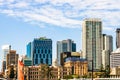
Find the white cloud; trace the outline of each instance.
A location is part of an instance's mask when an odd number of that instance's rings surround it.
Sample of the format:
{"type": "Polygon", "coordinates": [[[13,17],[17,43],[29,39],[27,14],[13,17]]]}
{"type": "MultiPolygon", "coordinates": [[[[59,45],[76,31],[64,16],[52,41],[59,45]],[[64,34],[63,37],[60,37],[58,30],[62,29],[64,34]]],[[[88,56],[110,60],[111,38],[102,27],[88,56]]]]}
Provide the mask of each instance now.
{"type": "Polygon", "coordinates": [[[18,8],[24,8],[28,7],[28,3],[24,2],[20,2],[18,3],[17,3],[9,5],[9,7],[18,8]]]}
{"type": "Polygon", "coordinates": [[[7,15],[16,17],[20,18],[26,22],[28,22],[40,26],[40,22],[42,25],[47,23],[48,24],[62,27],[77,28],[81,26],[81,21],[85,18],[101,18],[103,22],[104,30],[112,30],[112,27],[115,26],[120,26],[119,20],[120,22],[120,15],[119,17],[120,12],[120,8],[119,6],[120,0],[85,0],[37,0],[31,1],[33,0],[29,0],[23,1],[25,0],[20,1],[12,0],[0,0],[0,13],[2,13],[7,14],[7,15]]]}

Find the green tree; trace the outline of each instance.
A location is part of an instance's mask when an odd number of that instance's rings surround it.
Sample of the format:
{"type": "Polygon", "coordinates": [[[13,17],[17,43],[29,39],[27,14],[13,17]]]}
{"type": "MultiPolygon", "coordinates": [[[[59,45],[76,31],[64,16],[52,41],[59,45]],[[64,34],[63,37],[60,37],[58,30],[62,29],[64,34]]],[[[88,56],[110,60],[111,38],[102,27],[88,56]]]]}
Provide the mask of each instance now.
{"type": "Polygon", "coordinates": [[[106,77],[110,77],[110,67],[111,66],[107,65],[104,70],[101,71],[100,77],[104,78],[104,77],[108,78],[106,77]]]}
{"type": "Polygon", "coordinates": [[[105,77],[110,77],[110,66],[108,64],[105,69],[105,77]]]}
{"type": "Polygon", "coordinates": [[[67,75],[62,78],[66,79],[73,79],[73,76],[71,75],[67,75]]]}
{"type": "Polygon", "coordinates": [[[52,73],[52,69],[54,68],[48,66],[47,64],[41,64],[41,69],[40,73],[41,75],[41,79],[45,78],[43,79],[47,78],[45,79],[50,80],[50,77],[54,77],[52,73]]]}
{"type": "Polygon", "coordinates": [[[14,78],[15,74],[14,73],[14,68],[12,66],[10,69],[10,73],[9,77],[12,78],[14,78]]]}

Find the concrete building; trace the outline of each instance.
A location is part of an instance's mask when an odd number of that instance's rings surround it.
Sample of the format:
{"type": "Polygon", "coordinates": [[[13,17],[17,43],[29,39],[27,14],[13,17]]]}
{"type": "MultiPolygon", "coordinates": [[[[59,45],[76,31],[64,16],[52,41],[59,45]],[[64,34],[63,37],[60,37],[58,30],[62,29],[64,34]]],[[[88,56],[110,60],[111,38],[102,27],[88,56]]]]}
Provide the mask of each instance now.
{"type": "Polygon", "coordinates": [[[101,66],[102,62],[101,60],[102,56],[101,54],[102,54],[101,44],[102,32],[102,21],[100,19],[94,18],[89,18],[91,19],[86,19],[83,21],[82,30],[82,46],[83,50],[82,48],[83,54],[83,58],[86,58],[88,61],[88,69],[91,70],[92,70],[92,66],[94,70],[99,70],[101,66]],[[93,59],[93,67],[92,64],[91,59],[92,61],[93,59]]]}
{"type": "Polygon", "coordinates": [[[4,45],[2,46],[2,50],[4,57],[3,55],[3,59],[2,63],[3,61],[2,67],[2,71],[5,72],[6,66],[6,57],[9,52],[11,49],[11,45],[4,45]]]}
{"type": "Polygon", "coordinates": [[[5,77],[8,78],[9,78],[9,76],[11,73],[11,69],[15,70],[14,71],[14,76],[15,74],[14,78],[17,78],[17,69],[18,59],[19,55],[15,53],[17,52],[14,50],[10,50],[6,57],[6,66],[5,77]]]}
{"type": "MultiPolygon", "coordinates": [[[[6,57],[6,73],[5,74],[7,75],[5,75],[8,79],[9,77],[9,76],[11,73],[11,69],[15,70],[14,71],[14,76],[15,74],[14,78],[17,78],[17,69],[18,59],[19,55],[15,53],[17,52],[14,50],[10,50],[6,57]]],[[[13,72],[12,71],[12,73],[13,73],[13,72]]]]}
{"type": "Polygon", "coordinates": [[[102,50],[109,50],[109,52],[112,52],[113,50],[113,37],[110,35],[102,34],[102,48],[101,46],[102,50]]]}
{"type": "Polygon", "coordinates": [[[5,72],[6,66],[6,61],[2,61],[2,72],[5,72]]]}
{"type": "Polygon", "coordinates": [[[25,66],[32,66],[32,60],[29,58],[25,57],[23,60],[24,67],[25,66]]]}
{"type": "Polygon", "coordinates": [[[57,41],[57,59],[59,66],[61,64],[60,61],[60,56],[62,52],[76,52],[76,43],[75,43],[70,39],[66,39],[68,40],[57,41]]]}
{"type": "Polygon", "coordinates": [[[65,61],[66,61],[67,58],[74,58],[75,60],[79,60],[81,55],[81,53],[77,52],[65,52],[61,53],[60,59],[61,57],[60,62],[61,64],[59,65],[63,66],[65,61]]]}
{"type": "Polygon", "coordinates": [[[8,55],[7,53],[6,62],[7,70],[10,65],[17,65],[18,63],[18,59],[19,55],[15,53],[17,52],[15,50],[11,50],[10,50],[8,55]]]}
{"type": "Polygon", "coordinates": [[[112,68],[111,67],[110,77],[113,78],[120,78],[120,66],[112,68]]]}
{"type": "Polygon", "coordinates": [[[77,75],[80,77],[81,77],[88,74],[88,62],[87,61],[83,59],[79,59],[79,61],[76,57],[76,59],[71,57],[72,58],[67,58],[65,63],[64,61],[64,67],[68,67],[71,68],[72,72],[72,74],[77,75]]]}
{"type": "Polygon", "coordinates": [[[14,74],[14,78],[17,79],[17,65],[13,64],[12,64],[8,66],[5,74],[5,77],[9,79],[11,74],[14,74]]]}
{"type": "MultiPolygon", "coordinates": [[[[48,75],[44,74],[46,73],[46,70],[45,72],[43,68],[47,67],[43,64],[41,64],[37,66],[28,66],[24,67],[24,75],[26,80],[48,80],[49,77],[49,80],[55,80],[62,79],[64,76],[72,74],[71,73],[71,68],[62,67],[58,66],[60,67],[55,67],[49,66],[50,73],[48,75]]],[[[47,70],[47,69],[48,68],[44,69],[47,70]]]]}
{"type": "Polygon", "coordinates": [[[6,57],[7,55],[11,49],[11,45],[3,45],[2,48],[4,56],[3,59],[4,57],[4,61],[6,61],[6,57]]]}
{"type": "Polygon", "coordinates": [[[120,48],[117,49],[111,53],[110,58],[110,67],[112,68],[120,66],[120,48]]]}
{"type": "Polygon", "coordinates": [[[113,39],[111,35],[109,35],[103,34],[102,37],[102,63],[104,70],[105,68],[105,67],[109,65],[110,67],[110,55],[113,50],[113,39]]]}
{"type": "Polygon", "coordinates": [[[116,47],[119,48],[120,48],[120,28],[117,28],[116,33],[116,47]]]}

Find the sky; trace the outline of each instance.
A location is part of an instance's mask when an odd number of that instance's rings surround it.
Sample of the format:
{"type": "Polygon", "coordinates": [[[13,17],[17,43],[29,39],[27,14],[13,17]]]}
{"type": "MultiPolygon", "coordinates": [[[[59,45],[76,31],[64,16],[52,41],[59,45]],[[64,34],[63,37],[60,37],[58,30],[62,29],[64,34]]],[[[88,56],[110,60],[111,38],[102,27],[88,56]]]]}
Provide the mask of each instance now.
{"type": "MultiPolygon", "coordinates": [[[[27,43],[32,42],[34,38],[43,37],[51,38],[53,41],[53,59],[57,58],[56,57],[56,41],[59,41],[67,39],[72,39],[77,45],[77,51],[80,51],[82,48],[82,41],[81,37],[82,33],[82,21],[87,18],[100,18],[102,22],[103,33],[114,36],[113,37],[113,41],[114,47],[116,50],[115,45],[116,33],[115,35],[116,28],[120,28],[120,4],[119,6],[120,0],[0,0],[0,46],[8,44],[12,46],[12,49],[17,51],[18,54],[23,55],[21,54],[26,54],[26,47],[27,43]]],[[[3,56],[2,47],[0,50],[0,66],[2,62],[3,56]]]]}

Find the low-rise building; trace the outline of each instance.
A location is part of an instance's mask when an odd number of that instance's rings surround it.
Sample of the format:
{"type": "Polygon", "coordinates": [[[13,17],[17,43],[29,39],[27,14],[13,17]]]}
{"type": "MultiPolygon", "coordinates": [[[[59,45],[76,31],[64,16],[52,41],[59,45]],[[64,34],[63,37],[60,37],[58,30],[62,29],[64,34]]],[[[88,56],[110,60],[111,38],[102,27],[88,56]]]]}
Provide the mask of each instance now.
{"type": "Polygon", "coordinates": [[[32,60],[29,58],[25,57],[23,60],[24,66],[32,66],[32,60]]]}
{"type": "Polygon", "coordinates": [[[71,57],[67,58],[66,58],[64,63],[64,67],[70,67],[72,71],[72,74],[78,75],[80,77],[88,74],[88,62],[84,59],[77,58],[71,57]]]}
{"type": "Polygon", "coordinates": [[[110,58],[110,67],[112,68],[120,66],[120,48],[117,49],[111,53],[110,58]]]}
{"type": "Polygon", "coordinates": [[[49,66],[42,64],[38,66],[25,66],[24,69],[24,76],[26,80],[47,80],[49,77],[49,80],[55,80],[60,79],[65,77],[63,76],[70,75],[72,74],[71,68],[69,67],[63,67],[59,66],[57,67],[49,66]]]}

